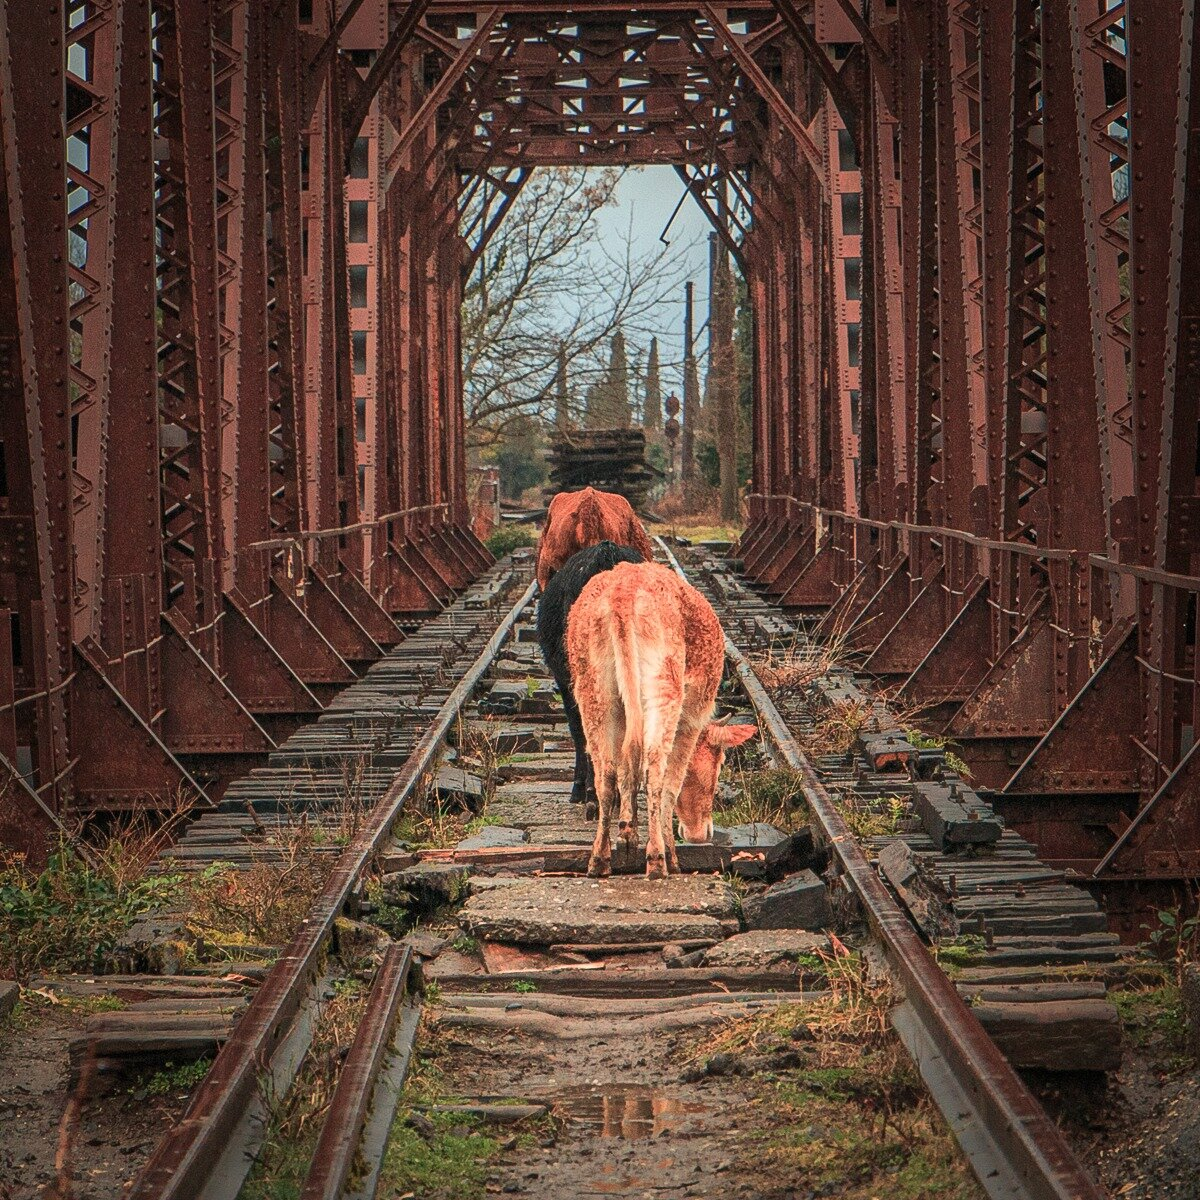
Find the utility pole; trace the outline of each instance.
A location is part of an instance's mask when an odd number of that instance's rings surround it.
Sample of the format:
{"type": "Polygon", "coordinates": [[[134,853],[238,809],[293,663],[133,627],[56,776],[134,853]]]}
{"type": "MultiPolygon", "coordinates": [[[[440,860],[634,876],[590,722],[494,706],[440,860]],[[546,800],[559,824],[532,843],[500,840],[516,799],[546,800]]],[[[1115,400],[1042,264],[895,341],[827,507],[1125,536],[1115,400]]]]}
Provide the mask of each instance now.
{"type": "Polygon", "coordinates": [[[558,433],[566,433],[569,427],[569,401],[567,355],[565,343],[560,342],[558,351],[555,384],[555,425],[558,433]]]}

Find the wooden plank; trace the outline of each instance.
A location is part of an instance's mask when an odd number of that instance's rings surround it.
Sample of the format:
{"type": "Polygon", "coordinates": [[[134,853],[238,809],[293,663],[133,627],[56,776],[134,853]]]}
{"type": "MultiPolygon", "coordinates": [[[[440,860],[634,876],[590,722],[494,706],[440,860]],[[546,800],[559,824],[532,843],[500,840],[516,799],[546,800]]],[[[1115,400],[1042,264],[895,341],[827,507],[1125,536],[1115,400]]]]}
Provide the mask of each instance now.
{"type": "Polygon", "coordinates": [[[1121,1020],[1115,1005],[1099,998],[1025,1003],[986,1002],[972,1006],[972,1011],[1011,1063],[1018,1068],[1058,1071],[1108,1071],[1119,1067],[1121,1060],[1121,1020]]]}
{"type": "Polygon", "coordinates": [[[982,984],[964,983],[956,978],[955,983],[960,994],[970,1002],[1023,1003],[1093,999],[1104,999],[1108,990],[1103,982],[1084,980],[1079,981],[1047,982],[1033,981],[1022,983],[998,984],[986,983],[982,984]]]}
{"type": "Polygon", "coordinates": [[[746,968],[665,970],[661,969],[609,970],[599,971],[571,968],[554,971],[519,971],[480,975],[440,975],[437,981],[443,992],[503,991],[520,982],[533,984],[539,992],[595,997],[663,997],[727,991],[796,992],[825,987],[824,976],[784,968],[765,970],[746,968]]]}

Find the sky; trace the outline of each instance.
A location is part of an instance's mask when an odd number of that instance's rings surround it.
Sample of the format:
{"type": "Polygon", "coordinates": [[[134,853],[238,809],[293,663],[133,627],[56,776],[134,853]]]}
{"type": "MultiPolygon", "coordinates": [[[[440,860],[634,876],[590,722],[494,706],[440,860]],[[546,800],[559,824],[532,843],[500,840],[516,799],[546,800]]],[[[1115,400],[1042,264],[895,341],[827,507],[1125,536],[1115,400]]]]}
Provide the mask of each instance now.
{"type": "MultiPolygon", "coordinates": [[[[617,185],[617,203],[602,210],[598,219],[601,229],[601,240],[607,235],[623,237],[630,228],[631,218],[636,251],[652,253],[661,246],[659,239],[681,197],[685,198],[666,235],[671,246],[685,256],[689,275],[695,285],[694,330],[699,331],[707,318],[708,290],[708,236],[712,227],[694,199],[686,193],[682,183],[672,168],[664,165],[628,170],[617,185]]],[[[660,355],[663,362],[679,363],[682,358],[684,296],[681,284],[676,302],[664,306],[661,323],[660,355]]],[[[682,381],[677,369],[664,369],[663,382],[664,394],[672,390],[681,395],[682,381]]],[[[697,338],[697,353],[703,352],[707,339],[697,338]]],[[[645,347],[641,347],[644,365],[645,347]]]]}

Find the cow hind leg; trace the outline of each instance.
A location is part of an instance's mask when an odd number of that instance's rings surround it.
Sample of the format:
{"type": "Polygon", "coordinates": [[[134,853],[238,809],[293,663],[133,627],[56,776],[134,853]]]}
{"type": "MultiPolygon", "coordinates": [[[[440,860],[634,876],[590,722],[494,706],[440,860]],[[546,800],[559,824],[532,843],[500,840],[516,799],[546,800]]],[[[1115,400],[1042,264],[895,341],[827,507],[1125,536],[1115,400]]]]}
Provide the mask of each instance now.
{"type": "Polygon", "coordinates": [[[669,873],[679,873],[674,831],[674,818],[675,806],[683,781],[706,723],[695,725],[689,722],[685,713],[677,729],[674,743],[662,774],[659,809],[659,814],[662,824],[664,848],[669,873]]]}
{"type": "Polygon", "coordinates": [[[595,797],[588,795],[592,781],[586,742],[581,716],[573,695],[569,691],[563,692],[563,705],[567,723],[575,750],[575,760],[571,798],[571,802],[581,804],[595,797]]]}
{"type": "Polygon", "coordinates": [[[595,772],[598,801],[598,826],[588,866],[588,875],[597,878],[608,877],[611,873],[612,839],[611,829],[612,820],[617,803],[617,774],[605,763],[597,763],[595,772]]]}
{"type": "Polygon", "coordinates": [[[646,848],[646,875],[651,878],[663,878],[672,870],[678,870],[670,824],[675,792],[667,796],[664,790],[672,757],[670,750],[681,715],[682,698],[674,664],[668,661],[652,665],[644,677],[646,682],[644,745],[648,833],[646,848]]]}
{"type": "Polygon", "coordinates": [[[668,873],[668,864],[662,812],[663,808],[663,786],[666,756],[660,749],[650,755],[647,767],[647,809],[648,831],[646,850],[646,875],[650,878],[664,878],[668,873]]]}

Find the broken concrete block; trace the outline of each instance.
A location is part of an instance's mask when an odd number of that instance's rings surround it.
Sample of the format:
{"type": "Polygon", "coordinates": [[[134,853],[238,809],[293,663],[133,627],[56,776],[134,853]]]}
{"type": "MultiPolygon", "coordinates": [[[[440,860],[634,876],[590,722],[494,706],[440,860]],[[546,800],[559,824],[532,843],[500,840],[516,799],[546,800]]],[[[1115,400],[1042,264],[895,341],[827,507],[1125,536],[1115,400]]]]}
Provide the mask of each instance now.
{"type": "Polygon", "coordinates": [[[990,844],[998,841],[1003,831],[1000,820],[975,792],[956,781],[944,782],[920,782],[913,785],[913,804],[928,835],[938,847],[945,849],[962,844],[990,844]]]}
{"type": "Polygon", "coordinates": [[[725,827],[714,827],[713,842],[720,845],[730,845],[736,849],[753,847],[759,849],[772,847],[787,840],[787,835],[772,825],[760,822],[725,827]]]}
{"type": "Polygon", "coordinates": [[[520,846],[526,844],[529,839],[527,831],[516,828],[501,826],[484,826],[476,833],[457,843],[455,850],[477,850],[520,846]]]}
{"type": "Polygon", "coordinates": [[[826,886],[812,871],[806,869],[786,878],[770,887],[760,895],[749,897],[743,902],[743,916],[748,929],[824,929],[833,922],[826,886]]]}
{"type": "Polygon", "coordinates": [[[404,869],[382,877],[381,886],[384,897],[393,902],[403,902],[398,893],[406,893],[425,908],[455,902],[463,897],[467,890],[468,868],[451,863],[422,861],[404,869]]]}
{"type": "Polygon", "coordinates": [[[20,992],[19,986],[14,982],[6,980],[0,980],[0,1020],[11,1014],[19,1000],[20,992]]]}
{"type": "Polygon", "coordinates": [[[760,929],[736,935],[704,951],[702,965],[706,967],[740,967],[762,969],[794,963],[803,955],[830,951],[830,944],[827,936],[796,929],[760,929]]]}
{"type": "Polygon", "coordinates": [[[179,974],[185,962],[200,949],[200,940],[178,917],[150,914],[137,920],[122,934],[112,952],[112,959],[124,972],[169,975],[179,974]]]}
{"type": "Polygon", "coordinates": [[[463,802],[476,809],[481,805],[484,791],[482,778],[457,767],[441,767],[434,778],[434,788],[437,799],[444,803],[455,801],[463,802]]]}
{"type": "Polygon", "coordinates": [[[414,930],[405,936],[402,941],[410,945],[416,955],[426,959],[433,959],[450,945],[450,940],[423,930],[414,930]]]}
{"type": "Polygon", "coordinates": [[[474,894],[459,914],[462,925],[480,939],[526,945],[617,945],[633,943],[665,943],[720,938],[737,931],[736,897],[726,882],[713,876],[677,875],[664,882],[637,876],[614,876],[608,879],[560,878],[521,879],[508,886],[474,894]]]}
{"type": "Polygon", "coordinates": [[[824,869],[828,855],[816,847],[811,828],[806,826],[788,836],[782,841],[766,849],[765,860],[767,876],[773,883],[793,872],[808,868],[818,872],[824,869]]]}

